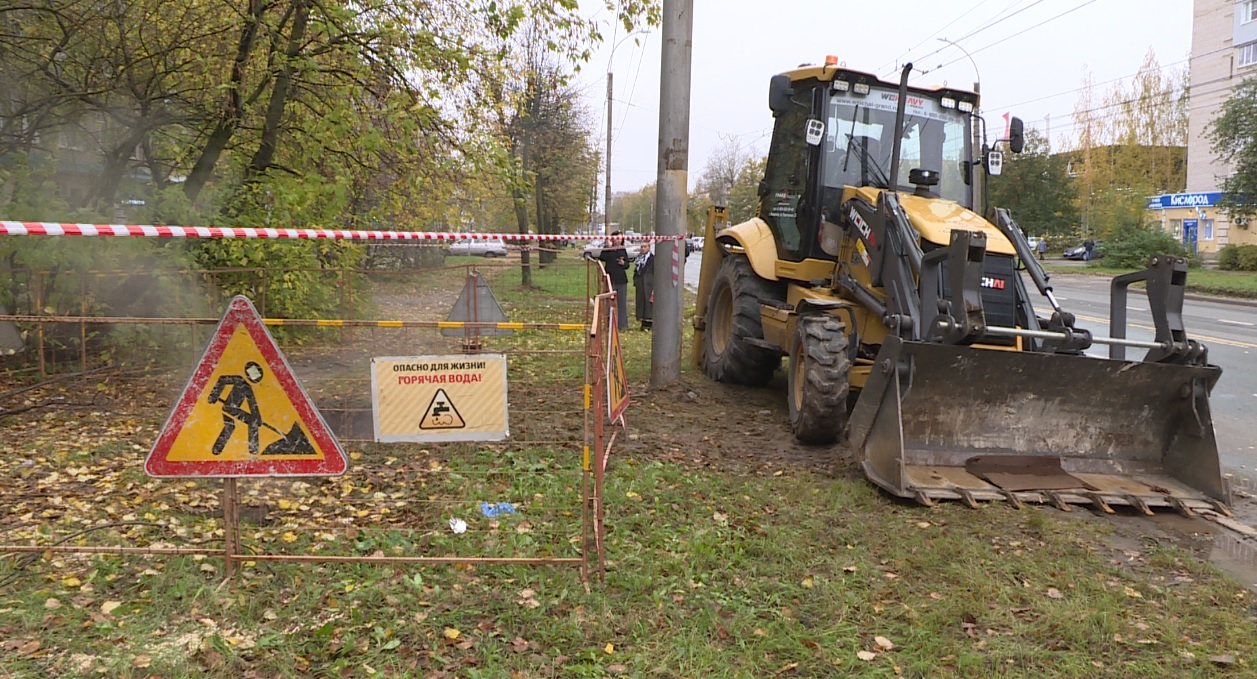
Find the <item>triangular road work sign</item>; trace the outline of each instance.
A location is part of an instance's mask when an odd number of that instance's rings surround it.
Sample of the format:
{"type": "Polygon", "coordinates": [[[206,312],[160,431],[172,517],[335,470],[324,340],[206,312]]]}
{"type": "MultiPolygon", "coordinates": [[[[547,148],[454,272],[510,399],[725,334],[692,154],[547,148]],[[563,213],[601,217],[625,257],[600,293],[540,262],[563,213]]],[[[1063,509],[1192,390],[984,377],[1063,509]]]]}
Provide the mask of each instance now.
{"type": "Polygon", "coordinates": [[[466,427],[466,423],[444,389],[437,389],[432,401],[427,408],[419,425],[421,429],[460,429],[466,427]]]}
{"type": "MultiPolygon", "coordinates": [[[[493,294],[487,283],[478,271],[472,271],[450,312],[446,322],[503,323],[508,322],[508,318],[493,294]]],[[[461,328],[442,328],[441,333],[445,336],[463,336],[467,334],[477,334],[481,336],[501,336],[510,335],[514,332],[508,328],[478,328],[471,331],[461,328]]]]}
{"type": "Polygon", "coordinates": [[[213,335],[206,350],[145,461],[145,472],[154,477],[328,476],[342,475],[348,468],[346,454],[300,384],[250,301],[241,295],[233,299],[213,335]]]}

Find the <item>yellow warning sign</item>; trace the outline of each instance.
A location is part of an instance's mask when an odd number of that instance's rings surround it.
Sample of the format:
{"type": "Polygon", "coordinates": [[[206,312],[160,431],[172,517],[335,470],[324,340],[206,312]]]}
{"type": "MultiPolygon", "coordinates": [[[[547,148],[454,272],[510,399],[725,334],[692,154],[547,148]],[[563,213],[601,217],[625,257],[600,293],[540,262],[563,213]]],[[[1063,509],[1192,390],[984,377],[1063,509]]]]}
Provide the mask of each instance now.
{"type": "Polygon", "coordinates": [[[609,317],[609,326],[610,330],[607,334],[606,365],[607,373],[606,377],[608,394],[608,414],[612,423],[620,419],[627,408],[629,403],[628,386],[623,354],[617,320],[615,307],[611,307],[609,317]]]}
{"type": "Polygon", "coordinates": [[[348,468],[345,455],[306,393],[302,389],[250,302],[245,297],[234,298],[145,463],[146,472],[154,476],[228,476],[339,475],[348,468]]]}
{"type": "Polygon", "coordinates": [[[382,442],[496,441],[508,438],[507,378],[506,357],[502,355],[464,355],[374,358],[372,362],[372,387],[375,440],[382,442]]]}
{"type": "Polygon", "coordinates": [[[419,425],[421,429],[462,429],[466,427],[466,423],[458,412],[444,389],[437,389],[436,393],[427,408],[424,416],[421,420],[419,425]]]}

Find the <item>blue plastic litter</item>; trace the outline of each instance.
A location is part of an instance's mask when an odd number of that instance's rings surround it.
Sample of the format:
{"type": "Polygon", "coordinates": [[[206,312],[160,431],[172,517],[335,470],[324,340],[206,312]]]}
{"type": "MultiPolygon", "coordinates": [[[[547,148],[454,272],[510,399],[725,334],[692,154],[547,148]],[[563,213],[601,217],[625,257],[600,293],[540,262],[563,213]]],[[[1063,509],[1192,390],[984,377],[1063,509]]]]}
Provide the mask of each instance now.
{"type": "Polygon", "coordinates": [[[482,514],[486,517],[492,518],[509,514],[517,514],[518,511],[513,504],[508,502],[490,503],[482,501],[480,507],[482,514]]]}

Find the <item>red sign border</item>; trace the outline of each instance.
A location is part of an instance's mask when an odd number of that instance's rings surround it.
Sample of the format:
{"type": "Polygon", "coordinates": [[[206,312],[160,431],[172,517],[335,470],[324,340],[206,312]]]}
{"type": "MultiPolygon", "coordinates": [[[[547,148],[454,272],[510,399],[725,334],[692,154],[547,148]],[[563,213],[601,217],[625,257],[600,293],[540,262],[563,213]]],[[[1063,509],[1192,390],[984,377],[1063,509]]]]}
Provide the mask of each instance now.
{"type": "Polygon", "coordinates": [[[301,385],[295,378],[289,365],[250,300],[243,296],[236,296],[232,300],[168,418],[144,463],[145,472],[151,477],[199,477],[203,478],[307,476],[341,476],[348,470],[348,459],[344,450],[301,385]],[[303,425],[307,428],[324,457],[320,460],[253,459],[222,461],[170,461],[168,456],[178,435],[182,430],[238,326],[244,326],[265,360],[270,371],[292,403],[303,425]]]}

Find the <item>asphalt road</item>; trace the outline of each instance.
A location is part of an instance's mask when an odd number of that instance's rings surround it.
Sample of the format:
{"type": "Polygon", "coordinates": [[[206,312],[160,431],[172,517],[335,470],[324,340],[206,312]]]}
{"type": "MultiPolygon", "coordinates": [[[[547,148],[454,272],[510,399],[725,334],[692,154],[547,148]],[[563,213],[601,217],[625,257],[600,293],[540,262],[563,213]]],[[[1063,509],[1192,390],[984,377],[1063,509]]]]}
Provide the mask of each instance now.
{"type": "MultiPolygon", "coordinates": [[[[1224,468],[1248,479],[1246,487],[1257,488],[1257,305],[1228,303],[1208,298],[1196,298],[1185,301],[1183,319],[1189,336],[1208,345],[1210,362],[1223,368],[1223,374],[1210,397],[1219,452],[1224,468]]],[[[1108,336],[1109,300],[1109,278],[1096,276],[1055,274],[1051,282],[1062,307],[1076,315],[1078,324],[1098,336],[1108,336]]],[[[1128,302],[1128,338],[1152,340],[1153,329],[1146,299],[1141,291],[1132,289],[1128,302]]],[[[697,289],[700,253],[696,253],[686,261],[684,283],[690,290],[697,289]]],[[[1108,346],[1097,345],[1087,352],[1096,356],[1108,356],[1108,346]]],[[[1048,309],[1047,302],[1033,293],[1037,309],[1048,309]]],[[[1128,358],[1138,358],[1144,350],[1128,349],[1128,358]]]]}
{"type": "MultiPolygon", "coordinates": [[[[1218,301],[1207,298],[1195,298],[1184,301],[1183,320],[1188,336],[1206,344],[1209,349],[1209,361],[1223,368],[1223,374],[1210,397],[1219,450],[1224,466],[1250,478],[1257,476],[1257,392],[1257,307],[1218,301]]],[[[1062,307],[1076,315],[1079,326],[1089,329],[1096,335],[1108,335],[1109,301],[1109,279],[1105,277],[1055,274],[1051,282],[1062,307]]],[[[1140,290],[1132,290],[1128,303],[1128,336],[1133,339],[1153,339],[1153,329],[1146,299],[1140,290]]],[[[1107,356],[1107,347],[1097,346],[1087,352],[1092,355],[1107,356]]],[[[1137,350],[1129,350],[1128,355],[1133,358],[1142,354],[1137,350]]]]}

